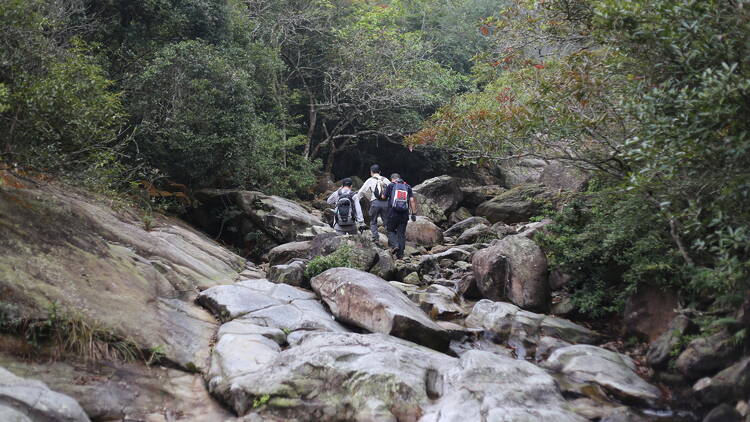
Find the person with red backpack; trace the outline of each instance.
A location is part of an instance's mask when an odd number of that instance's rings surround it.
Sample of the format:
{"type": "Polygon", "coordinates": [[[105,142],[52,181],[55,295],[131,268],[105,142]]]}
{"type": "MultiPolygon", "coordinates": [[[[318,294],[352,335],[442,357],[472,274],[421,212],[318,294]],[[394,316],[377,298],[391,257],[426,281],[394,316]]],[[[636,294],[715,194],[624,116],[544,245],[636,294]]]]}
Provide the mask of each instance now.
{"type": "Polygon", "coordinates": [[[411,187],[403,180],[399,174],[393,173],[391,176],[391,182],[386,189],[385,197],[388,202],[388,216],[386,222],[386,226],[389,244],[398,259],[403,258],[406,241],[406,227],[411,214],[411,221],[416,221],[416,202],[413,195],[411,187]]]}
{"type": "Polygon", "coordinates": [[[335,206],[334,211],[334,228],[338,234],[357,234],[357,226],[364,228],[364,220],[360,204],[359,194],[351,189],[353,183],[351,177],[343,179],[341,188],[333,192],[327,200],[327,203],[335,206]]]}

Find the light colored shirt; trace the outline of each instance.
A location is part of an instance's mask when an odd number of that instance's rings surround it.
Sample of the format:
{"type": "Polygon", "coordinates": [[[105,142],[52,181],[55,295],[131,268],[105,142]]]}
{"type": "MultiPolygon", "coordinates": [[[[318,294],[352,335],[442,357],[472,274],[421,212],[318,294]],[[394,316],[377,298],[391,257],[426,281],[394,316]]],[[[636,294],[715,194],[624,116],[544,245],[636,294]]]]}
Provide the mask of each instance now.
{"type": "Polygon", "coordinates": [[[359,191],[359,193],[363,195],[372,202],[373,201],[381,198],[375,198],[374,191],[377,186],[379,181],[383,182],[383,186],[382,190],[381,195],[385,193],[385,188],[389,185],[390,181],[386,178],[380,175],[376,175],[369,178],[364,183],[359,191]]]}
{"type": "MultiPolygon", "coordinates": [[[[355,218],[358,224],[363,224],[364,220],[363,215],[360,204],[360,197],[358,191],[353,195],[352,199],[354,203],[355,211],[355,218]]],[[[327,203],[331,205],[336,205],[338,201],[340,192],[345,188],[340,188],[333,192],[328,198],[327,203]]],[[[347,192],[351,190],[348,188],[347,192]]]]}

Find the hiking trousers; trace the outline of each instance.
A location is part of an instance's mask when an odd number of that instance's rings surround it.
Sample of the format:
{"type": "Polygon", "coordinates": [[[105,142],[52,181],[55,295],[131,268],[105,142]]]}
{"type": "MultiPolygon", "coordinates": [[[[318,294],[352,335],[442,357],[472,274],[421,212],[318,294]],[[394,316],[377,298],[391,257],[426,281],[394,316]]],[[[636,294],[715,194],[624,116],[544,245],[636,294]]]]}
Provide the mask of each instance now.
{"type": "Polygon", "coordinates": [[[397,248],[397,258],[403,258],[406,241],[406,229],[409,218],[409,213],[401,214],[390,212],[387,217],[386,224],[389,246],[397,248]]]}
{"type": "Polygon", "coordinates": [[[378,230],[378,217],[380,217],[383,223],[384,228],[387,224],[388,202],[385,200],[372,200],[369,211],[370,221],[370,228],[372,236],[373,241],[377,242],[379,237],[378,230]]]}

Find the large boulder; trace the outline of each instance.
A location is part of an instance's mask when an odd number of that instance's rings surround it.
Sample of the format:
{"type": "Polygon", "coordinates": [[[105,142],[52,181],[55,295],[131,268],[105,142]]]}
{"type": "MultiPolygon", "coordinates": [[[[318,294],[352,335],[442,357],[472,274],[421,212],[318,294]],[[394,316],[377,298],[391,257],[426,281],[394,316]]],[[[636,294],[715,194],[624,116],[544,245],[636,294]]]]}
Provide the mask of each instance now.
{"type": "Polygon", "coordinates": [[[273,248],[267,253],[267,258],[271,266],[286,264],[296,259],[306,259],[311,257],[313,248],[312,241],[300,241],[298,242],[291,242],[280,245],[273,248]]]}
{"type": "Polygon", "coordinates": [[[542,337],[553,337],[569,343],[594,343],[601,337],[593,331],[565,319],[525,311],[510,303],[481,300],[474,307],[466,320],[466,326],[470,328],[478,328],[492,334],[496,341],[513,345],[521,358],[533,355],[542,337]]]}
{"type": "Polygon", "coordinates": [[[464,232],[456,239],[456,244],[462,245],[463,244],[488,243],[498,237],[497,235],[489,226],[482,224],[471,227],[464,232]]]}
{"type": "Polygon", "coordinates": [[[579,192],[586,189],[590,176],[578,168],[564,164],[558,161],[551,161],[548,165],[544,167],[540,179],[541,183],[550,188],[574,192],[579,192]]]}
{"type": "Polygon", "coordinates": [[[723,330],[708,337],[700,337],[690,342],[687,347],[678,357],[676,361],[676,367],[682,374],[691,379],[696,379],[727,367],[739,357],[740,351],[733,337],[727,332],[723,330]]]}
{"type": "MultiPolygon", "coordinates": [[[[456,422],[469,420],[585,422],[582,418],[568,411],[552,377],[543,370],[529,363],[478,351],[469,351],[457,359],[393,337],[377,334],[308,332],[288,336],[289,347],[279,352],[272,361],[252,367],[244,374],[215,384],[212,391],[240,415],[257,416],[259,420],[312,420],[324,422],[345,420],[414,422],[421,421],[437,421],[456,422]]],[[[247,352],[244,359],[254,359],[247,352]]]]}
{"type": "Polygon", "coordinates": [[[693,387],[693,391],[703,404],[713,406],[722,402],[735,401],[747,398],[750,393],[750,357],[746,357],[733,365],[723,370],[711,378],[704,378],[698,381],[693,387]]]}
{"type": "Polygon", "coordinates": [[[462,186],[461,190],[463,193],[463,200],[462,205],[472,210],[479,206],[481,204],[503,193],[506,189],[498,185],[485,185],[481,186],[462,186]]]}
{"type": "Polygon", "coordinates": [[[444,235],[454,237],[460,236],[463,232],[475,226],[484,224],[485,225],[490,225],[489,221],[482,217],[471,217],[457,223],[453,225],[444,232],[444,235]]]}
{"type": "Polygon", "coordinates": [[[89,418],[78,403],[72,397],[50,390],[43,382],[25,379],[17,376],[3,368],[0,368],[0,420],[7,421],[31,422],[38,421],[83,422],[89,422],[89,418]]]}
{"type": "Polygon", "coordinates": [[[268,275],[268,280],[275,283],[281,283],[299,287],[303,287],[304,275],[306,264],[304,261],[297,260],[287,264],[275,265],[270,268],[268,275]]]}
{"type": "Polygon", "coordinates": [[[187,369],[201,369],[206,365],[211,341],[216,329],[216,322],[210,315],[193,303],[196,291],[222,284],[233,283],[245,266],[244,260],[180,221],[154,214],[144,223],[137,210],[125,207],[116,211],[104,205],[106,201],[76,193],[70,188],[47,184],[18,186],[0,185],[0,219],[7,228],[0,239],[0,287],[3,309],[16,320],[30,322],[46,320],[50,309],[55,309],[58,318],[81,322],[115,339],[128,340],[141,350],[159,349],[168,361],[187,369]]]}
{"type": "Polygon", "coordinates": [[[472,265],[478,288],[485,298],[497,301],[507,299],[513,303],[525,309],[543,311],[548,310],[550,295],[547,277],[547,260],[541,249],[532,241],[522,236],[515,235],[506,237],[496,242],[488,248],[476,252],[472,260],[472,265]]]}
{"type": "Polygon", "coordinates": [[[433,200],[422,195],[415,191],[413,194],[416,201],[418,214],[425,217],[438,224],[442,224],[448,219],[442,207],[433,201],[433,200]]]}
{"type": "Polygon", "coordinates": [[[409,220],[406,230],[406,237],[407,241],[416,243],[423,246],[428,247],[439,244],[443,242],[443,233],[441,229],[426,217],[418,216],[416,221],[409,220]]]}
{"type": "Polygon", "coordinates": [[[424,197],[433,201],[440,209],[445,216],[448,216],[450,213],[458,208],[463,199],[463,193],[459,186],[457,179],[450,176],[440,176],[426,180],[417,186],[413,187],[413,191],[424,197]]]}
{"type": "Polygon", "coordinates": [[[589,383],[598,385],[614,396],[629,401],[636,401],[644,403],[652,403],[661,399],[661,393],[659,389],[642,379],[637,373],[636,365],[628,356],[614,352],[592,345],[574,345],[555,350],[545,362],[544,367],[562,374],[579,383],[589,383]]]}
{"type": "Polygon", "coordinates": [[[548,165],[548,161],[534,158],[521,158],[523,159],[510,160],[503,162],[499,167],[500,176],[503,186],[509,189],[526,184],[540,183],[544,169],[548,165]]]}
{"type": "Polygon", "coordinates": [[[389,283],[403,292],[426,313],[435,319],[445,320],[454,319],[465,315],[466,312],[460,302],[460,298],[456,293],[448,287],[436,284],[431,285],[424,288],[419,287],[412,284],[392,281],[389,283]]]}
{"type": "Polygon", "coordinates": [[[679,295],[673,290],[643,284],[638,287],[637,291],[628,298],[624,311],[624,322],[626,331],[630,334],[635,334],[645,337],[650,341],[654,341],[665,332],[676,315],[676,310],[679,306],[679,295]]]}
{"type": "Polygon", "coordinates": [[[500,222],[511,224],[528,221],[532,217],[539,214],[543,209],[543,204],[552,202],[554,196],[548,189],[541,185],[520,185],[494,198],[479,205],[476,210],[476,215],[484,217],[492,223],[500,222]]]}
{"type": "Polygon", "coordinates": [[[332,268],[313,278],[310,284],[328,306],[337,319],[373,332],[393,335],[441,350],[446,349],[449,337],[445,331],[436,324],[416,305],[412,302],[398,289],[392,286],[382,279],[366,272],[348,268],[332,268]]]}

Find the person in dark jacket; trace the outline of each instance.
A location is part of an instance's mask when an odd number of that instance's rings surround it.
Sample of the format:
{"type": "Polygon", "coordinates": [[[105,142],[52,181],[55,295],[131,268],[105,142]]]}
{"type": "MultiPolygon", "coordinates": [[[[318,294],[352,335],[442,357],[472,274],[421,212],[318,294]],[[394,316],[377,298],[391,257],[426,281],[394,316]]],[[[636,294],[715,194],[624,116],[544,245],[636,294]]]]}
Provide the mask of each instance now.
{"type": "Polygon", "coordinates": [[[386,222],[386,227],[389,245],[392,249],[398,259],[403,258],[406,241],[406,228],[410,215],[412,221],[416,221],[416,204],[411,187],[403,180],[399,174],[393,173],[391,176],[391,182],[386,189],[385,197],[388,202],[388,212],[386,222]]]}

